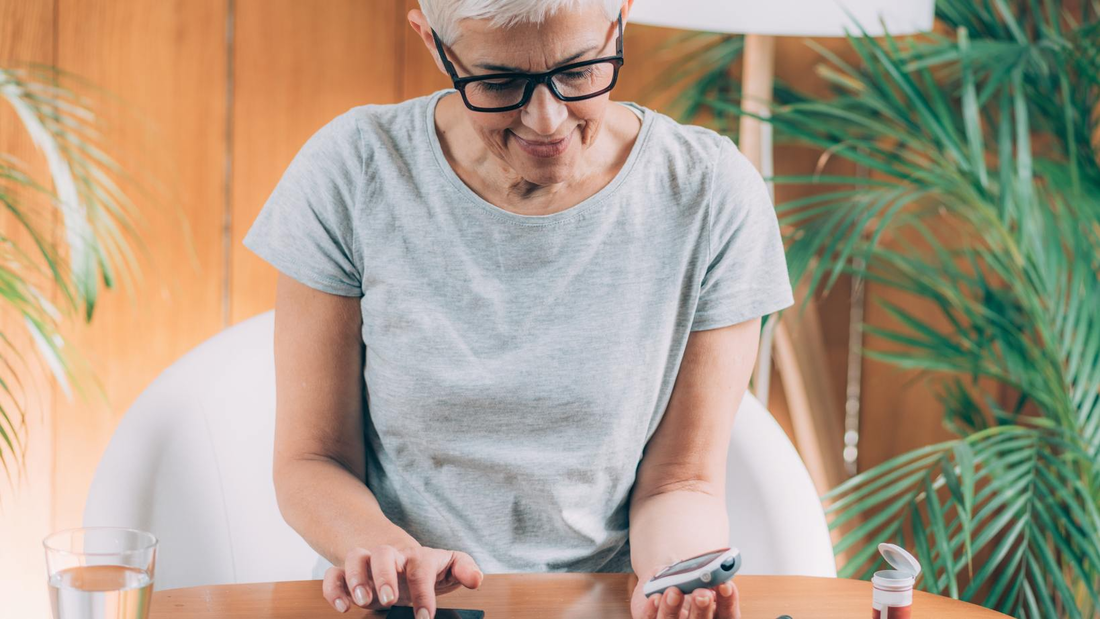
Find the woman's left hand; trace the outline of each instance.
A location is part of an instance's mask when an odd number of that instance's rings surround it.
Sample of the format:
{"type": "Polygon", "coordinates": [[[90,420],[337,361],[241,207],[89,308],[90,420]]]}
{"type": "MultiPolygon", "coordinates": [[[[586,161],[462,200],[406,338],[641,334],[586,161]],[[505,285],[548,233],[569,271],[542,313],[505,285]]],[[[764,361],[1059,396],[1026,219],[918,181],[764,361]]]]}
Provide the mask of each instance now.
{"type": "Polygon", "coordinates": [[[643,592],[644,585],[653,574],[649,574],[639,579],[631,598],[631,614],[633,619],[741,619],[738,590],[732,580],[713,588],[705,588],[697,589],[686,596],[678,589],[674,587],[646,598],[643,592]]]}

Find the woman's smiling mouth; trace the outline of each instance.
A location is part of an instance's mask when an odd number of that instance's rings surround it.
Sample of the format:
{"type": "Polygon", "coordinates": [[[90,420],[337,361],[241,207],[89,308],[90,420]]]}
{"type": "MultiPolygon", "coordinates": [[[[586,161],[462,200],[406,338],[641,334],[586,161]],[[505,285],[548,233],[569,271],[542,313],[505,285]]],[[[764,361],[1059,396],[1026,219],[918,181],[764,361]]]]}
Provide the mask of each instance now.
{"type": "Polygon", "coordinates": [[[563,138],[553,142],[530,142],[520,137],[513,132],[511,134],[522,150],[535,157],[548,158],[557,156],[566,151],[570,145],[573,132],[571,132],[563,138]]]}

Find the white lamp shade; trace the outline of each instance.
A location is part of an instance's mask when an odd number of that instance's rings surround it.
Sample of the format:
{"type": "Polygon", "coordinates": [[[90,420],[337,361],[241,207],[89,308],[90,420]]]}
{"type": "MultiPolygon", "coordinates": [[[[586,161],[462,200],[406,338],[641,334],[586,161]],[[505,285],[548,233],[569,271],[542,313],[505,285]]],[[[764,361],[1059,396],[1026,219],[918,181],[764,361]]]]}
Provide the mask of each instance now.
{"type": "Polygon", "coordinates": [[[884,30],[892,35],[910,34],[931,30],[934,16],[934,0],[636,0],[628,17],[629,22],[685,29],[728,33],[761,34],[779,36],[843,36],[847,31],[858,35],[860,24],[870,35],[882,35],[884,30]]]}

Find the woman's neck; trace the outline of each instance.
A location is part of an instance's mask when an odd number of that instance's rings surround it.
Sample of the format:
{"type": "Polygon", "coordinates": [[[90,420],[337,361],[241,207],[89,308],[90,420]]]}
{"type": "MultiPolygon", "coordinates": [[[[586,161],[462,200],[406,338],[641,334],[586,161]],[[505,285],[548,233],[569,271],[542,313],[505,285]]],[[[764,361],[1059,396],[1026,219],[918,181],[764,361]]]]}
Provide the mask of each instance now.
{"type": "Polygon", "coordinates": [[[640,130],[640,119],[620,104],[609,106],[606,116],[606,125],[591,147],[583,150],[581,162],[575,166],[577,174],[565,182],[544,185],[528,181],[512,167],[491,152],[462,116],[461,102],[457,93],[451,93],[440,100],[436,109],[436,123],[444,152],[456,173],[470,188],[487,201],[503,209],[525,215],[547,215],[567,209],[594,194],[612,180],[625,161],[640,130]]]}

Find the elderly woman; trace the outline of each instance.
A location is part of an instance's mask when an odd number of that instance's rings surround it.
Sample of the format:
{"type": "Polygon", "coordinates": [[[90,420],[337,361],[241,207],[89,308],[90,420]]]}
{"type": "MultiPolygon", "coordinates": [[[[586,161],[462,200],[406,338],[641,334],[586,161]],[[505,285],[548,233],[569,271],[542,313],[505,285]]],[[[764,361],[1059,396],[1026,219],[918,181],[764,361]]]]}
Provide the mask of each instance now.
{"type": "Polygon", "coordinates": [[[407,19],[454,87],[399,103],[354,106],[319,129],[295,156],[243,242],[280,271],[276,304],[277,415],[274,476],[279,506],[286,521],[317,551],[324,596],[338,610],[412,605],[418,619],[433,617],[440,593],[481,585],[483,572],[633,572],[639,577],[630,602],[633,618],[732,618],[740,615],[733,582],[687,595],[674,588],[646,599],[641,586],[663,566],[737,541],[729,540],[724,473],[729,434],[755,359],[762,316],[791,305],[792,297],[777,221],[763,180],[728,138],[706,128],[683,125],[654,110],[608,98],[624,61],[622,34],[633,0],[423,0],[407,19]]]}

